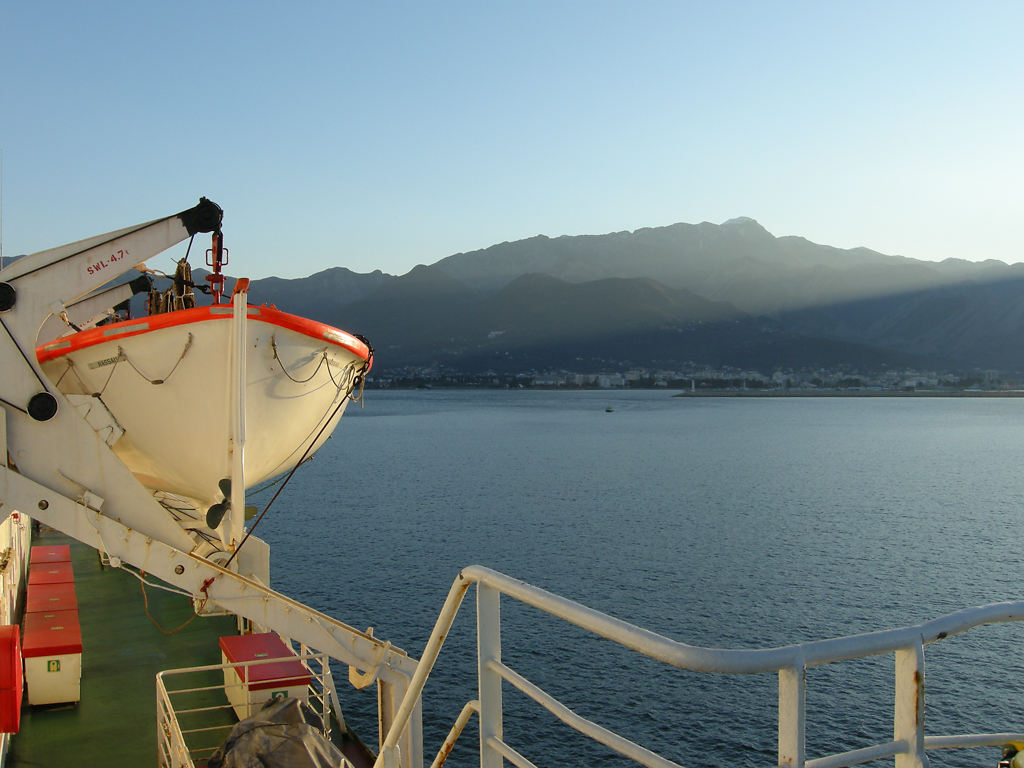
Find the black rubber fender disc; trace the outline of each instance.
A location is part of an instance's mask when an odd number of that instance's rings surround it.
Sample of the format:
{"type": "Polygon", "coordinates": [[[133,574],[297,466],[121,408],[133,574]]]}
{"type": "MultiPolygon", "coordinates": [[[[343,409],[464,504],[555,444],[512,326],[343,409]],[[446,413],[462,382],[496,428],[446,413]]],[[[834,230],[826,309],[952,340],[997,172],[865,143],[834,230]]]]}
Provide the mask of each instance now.
{"type": "Polygon", "coordinates": [[[48,421],[57,413],[58,407],[57,399],[53,395],[48,392],[41,392],[31,397],[28,406],[28,412],[31,417],[38,421],[48,421]]]}
{"type": "Polygon", "coordinates": [[[14,287],[8,283],[4,282],[0,282],[0,312],[4,312],[8,311],[14,307],[16,302],[16,292],[14,287]]]}

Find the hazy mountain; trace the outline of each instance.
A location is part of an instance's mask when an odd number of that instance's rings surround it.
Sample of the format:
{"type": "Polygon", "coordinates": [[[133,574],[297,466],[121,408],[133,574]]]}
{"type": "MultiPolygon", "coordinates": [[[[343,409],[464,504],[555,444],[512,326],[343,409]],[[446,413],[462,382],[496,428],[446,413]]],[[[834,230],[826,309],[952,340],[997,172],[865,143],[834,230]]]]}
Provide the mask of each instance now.
{"type": "Polygon", "coordinates": [[[801,237],[774,237],[752,218],[736,218],[721,224],[682,224],[595,236],[538,237],[451,256],[439,261],[435,266],[470,286],[492,290],[524,273],[545,273],[574,283],[613,277],[645,277],[672,287],[686,289],[710,299],[727,301],[748,312],[763,313],[830,304],[946,285],[972,278],[998,279],[1009,267],[1001,262],[987,262],[982,265],[953,260],[939,264],[881,254],[865,248],[841,249],[815,244],[801,237]]]}
{"type": "Polygon", "coordinates": [[[374,291],[392,277],[378,270],[367,274],[356,273],[341,267],[333,267],[302,279],[287,279],[275,277],[252,281],[249,293],[251,303],[275,303],[278,307],[291,306],[297,308],[308,302],[316,306],[325,306],[348,303],[359,299],[374,291]]]}
{"type": "Polygon", "coordinates": [[[783,322],[793,332],[814,332],[835,340],[853,341],[902,353],[910,353],[944,361],[947,367],[984,368],[1024,371],[1024,345],[1020,344],[1024,333],[1024,271],[1014,268],[1006,278],[993,281],[965,282],[933,289],[886,296],[802,310],[785,315],[783,322]]]}
{"type": "Polygon", "coordinates": [[[956,260],[935,263],[882,254],[865,248],[839,249],[795,237],[774,237],[751,218],[737,218],[721,224],[683,224],[600,235],[533,238],[451,256],[400,276],[333,268],[299,280],[273,278],[252,281],[249,300],[274,302],[281,309],[309,316],[367,336],[376,348],[378,370],[407,366],[448,365],[461,370],[565,368],[572,370],[634,366],[697,364],[766,368],[845,364],[871,369],[899,365],[927,365],[948,369],[977,367],[1024,370],[1024,352],[1016,351],[1024,326],[1024,265],[956,260]]]}
{"type": "Polygon", "coordinates": [[[635,332],[735,317],[739,314],[733,306],[709,301],[686,291],[673,290],[649,280],[603,280],[575,285],[546,275],[522,275],[496,292],[473,290],[435,267],[419,266],[407,275],[391,280],[367,297],[323,313],[324,320],[371,336],[376,349],[399,365],[425,365],[440,361],[439,355],[458,356],[531,349],[542,344],[559,344],[571,348],[574,344],[610,333],[635,332]]]}

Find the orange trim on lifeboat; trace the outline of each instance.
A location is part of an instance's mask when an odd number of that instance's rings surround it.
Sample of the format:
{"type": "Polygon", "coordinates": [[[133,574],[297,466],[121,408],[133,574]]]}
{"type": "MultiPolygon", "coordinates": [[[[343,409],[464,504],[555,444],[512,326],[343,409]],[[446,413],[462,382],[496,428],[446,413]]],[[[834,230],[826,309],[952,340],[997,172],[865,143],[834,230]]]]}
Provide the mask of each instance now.
{"type": "MultiPolygon", "coordinates": [[[[43,363],[66,354],[115,339],[125,338],[167,328],[212,320],[230,319],[233,315],[233,308],[229,303],[203,307],[199,307],[123,321],[88,329],[52,341],[36,348],[38,362],[43,363]]],[[[286,313],[266,305],[257,306],[247,305],[247,318],[261,321],[303,334],[319,341],[323,341],[344,348],[365,360],[370,357],[370,350],[364,342],[352,335],[326,324],[286,313]]]]}

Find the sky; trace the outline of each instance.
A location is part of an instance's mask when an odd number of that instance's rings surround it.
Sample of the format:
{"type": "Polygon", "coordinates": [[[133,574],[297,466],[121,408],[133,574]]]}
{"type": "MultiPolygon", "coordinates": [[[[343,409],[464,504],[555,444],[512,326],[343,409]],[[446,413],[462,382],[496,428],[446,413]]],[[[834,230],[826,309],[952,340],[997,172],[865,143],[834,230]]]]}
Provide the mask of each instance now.
{"type": "MultiPolygon", "coordinates": [[[[1021,190],[1024,174],[1024,1],[700,0],[397,2],[188,2],[0,0],[0,135],[3,256],[29,253],[182,211],[205,195],[222,206],[231,275],[301,277],[335,266],[400,275],[450,255],[528,237],[593,234],[749,216],[777,236],[796,235],[839,248],[863,247],[913,258],[1024,261],[1021,190]]],[[[184,254],[184,244],[148,262],[163,270],[184,254]]]]}

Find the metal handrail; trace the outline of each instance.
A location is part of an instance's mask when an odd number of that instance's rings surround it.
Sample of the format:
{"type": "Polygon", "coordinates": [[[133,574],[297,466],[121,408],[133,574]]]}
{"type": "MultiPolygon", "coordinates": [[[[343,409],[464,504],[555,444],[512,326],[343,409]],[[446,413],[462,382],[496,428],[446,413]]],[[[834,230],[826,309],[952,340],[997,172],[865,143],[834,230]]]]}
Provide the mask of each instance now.
{"type": "Polygon", "coordinates": [[[595,610],[582,604],[481,566],[470,566],[462,571],[459,577],[491,587],[511,597],[652,658],[679,668],[693,671],[736,674],[765,673],[798,666],[805,667],[887,653],[921,642],[926,645],[964,632],[983,624],[1024,621],[1024,601],[1005,602],[964,609],[918,625],[764,649],[718,649],[695,646],[676,641],[595,610]]]}
{"type": "Polygon", "coordinates": [[[470,718],[474,714],[479,714],[479,701],[474,699],[466,703],[452,727],[450,731],[431,766],[431,768],[441,768],[447,759],[450,753],[470,718]]]}
{"type": "MultiPolygon", "coordinates": [[[[896,757],[896,768],[917,768],[926,765],[925,750],[997,745],[1024,740],[1024,733],[975,734],[925,737],[922,716],[924,701],[924,646],[986,624],[1024,621],[1024,601],[998,603],[961,610],[918,625],[765,649],[724,649],[701,647],[678,642],[480,565],[463,568],[454,581],[405,696],[384,739],[375,768],[399,767],[398,742],[470,585],[477,584],[478,666],[480,681],[480,700],[463,711],[460,721],[476,710],[480,716],[481,767],[500,766],[503,759],[530,764],[501,740],[501,680],[508,681],[560,718],[564,723],[646,766],[669,766],[675,764],[579,716],[500,662],[500,625],[497,608],[498,597],[503,594],[644,655],[677,668],[700,672],[734,674],[779,673],[779,764],[803,768],[841,768],[884,757],[896,757]],[[889,653],[896,654],[896,697],[893,741],[810,760],[806,758],[804,740],[806,717],[805,692],[807,667],[889,653]]],[[[455,725],[439,756],[449,753],[457,736],[455,725]]]]}

